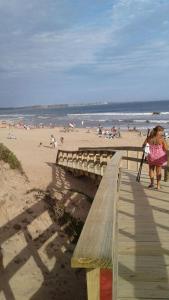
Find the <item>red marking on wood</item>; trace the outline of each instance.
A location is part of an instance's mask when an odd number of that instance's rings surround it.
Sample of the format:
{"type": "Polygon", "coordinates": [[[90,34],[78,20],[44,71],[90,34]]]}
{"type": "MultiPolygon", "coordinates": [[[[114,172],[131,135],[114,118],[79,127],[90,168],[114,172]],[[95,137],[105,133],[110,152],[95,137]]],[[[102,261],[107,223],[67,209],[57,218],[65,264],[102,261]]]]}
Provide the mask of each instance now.
{"type": "Polygon", "coordinates": [[[100,272],[100,300],[112,300],[112,279],[113,281],[112,275],[112,271],[107,269],[101,269],[100,272]]]}

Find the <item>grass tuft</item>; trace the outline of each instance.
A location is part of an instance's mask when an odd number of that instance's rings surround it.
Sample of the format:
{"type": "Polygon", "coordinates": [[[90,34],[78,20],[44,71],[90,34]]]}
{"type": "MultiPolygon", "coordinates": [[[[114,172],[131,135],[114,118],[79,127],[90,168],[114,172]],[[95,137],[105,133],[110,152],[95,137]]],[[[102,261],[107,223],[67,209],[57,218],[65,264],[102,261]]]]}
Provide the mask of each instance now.
{"type": "Polygon", "coordinates": [[[8,163],[11,169],[17,169],[22,173],[24,173],[20,162],[12,151],[11,151],[5,146],[1,143],[0,144],[0,160],[4,161],[4,162],[8,163]]]}

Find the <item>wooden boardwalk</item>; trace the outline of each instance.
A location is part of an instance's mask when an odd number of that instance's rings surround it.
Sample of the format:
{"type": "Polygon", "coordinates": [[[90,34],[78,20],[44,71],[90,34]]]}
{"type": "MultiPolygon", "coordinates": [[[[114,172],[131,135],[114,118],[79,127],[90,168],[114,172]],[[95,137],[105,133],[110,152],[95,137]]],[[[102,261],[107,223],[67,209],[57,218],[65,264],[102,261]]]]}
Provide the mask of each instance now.
{"type": "Polygon", "coordinates": [[[145,300],[156,299],[169,299],[169,183],[162,181],[162,187],[160,191],[147,188],[149,182],[148,177],[143,175],[140,183],[136,183],[136,174],[133,172],[123,170],[120,188],[120,193],[118,213],[118,224],[119,228],[118,235],[118,263],[119,267],[118,278],[118,300],[147,299],[145,300]]]}
{"type": "MultiPolygon", "coordinates": [[[[56,163],[68,169],[78,176],[82,175],[89,176],[97,182],[98,188],[90,210],[71,261],[72,267],[86,268],[88,292],[87,300],[132,300],[137,299],[152,300],[169,299],[169,182],[161,182],[161,190],[152,189],[148,189],[149,179],[147,175],[142,174],[140,183],[136,182],[136,172],[132,170],[138,170],[142,149],[138,147],[120,147],[117,149],[97,148],[81,149],[78,151],[68,151],[60,150],[56,159],[56,163]],[[109,274],[102,282],[102,275],[106,269],[109,274]]],[[[169,161],[164,173],[165,180],[169,179],[169,161]]],[[[144,165],[143,172],[148,168],[144,165]]]]}

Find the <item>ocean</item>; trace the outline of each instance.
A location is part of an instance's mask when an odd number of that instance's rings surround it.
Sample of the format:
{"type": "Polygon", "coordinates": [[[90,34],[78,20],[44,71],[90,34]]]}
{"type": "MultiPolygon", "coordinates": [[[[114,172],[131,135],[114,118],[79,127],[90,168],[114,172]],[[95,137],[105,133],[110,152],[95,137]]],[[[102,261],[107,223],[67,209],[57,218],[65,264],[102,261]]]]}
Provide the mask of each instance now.
{"type": "Polygon", "coordinates": [[[151,128],[159,124],[163,126],[164,128],[169,130],[169,101],[150,101],[148,102],[140,102],[118,103],[99,104],[95,105],[67,106],[55,108],[51,107],[34,107],[12,108],[0,108],[0,120],[10,122],[17,124],[18,123],[35,126],[68,126],[69,123],[74,123],[78,127],[97,127],[99,124],[104,127],[107,128],[114,126],[124,129],[135,127],[138,129],[144,129],[151,128]]]}

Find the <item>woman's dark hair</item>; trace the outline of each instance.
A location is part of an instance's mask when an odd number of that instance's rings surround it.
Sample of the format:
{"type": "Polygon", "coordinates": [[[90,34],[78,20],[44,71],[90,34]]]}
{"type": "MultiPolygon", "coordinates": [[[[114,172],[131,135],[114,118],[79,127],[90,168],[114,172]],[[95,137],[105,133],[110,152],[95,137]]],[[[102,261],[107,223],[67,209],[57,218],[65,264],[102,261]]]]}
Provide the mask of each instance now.
{"type": "Polygon", "coordinates": [[[158,131],[164,131],[164,128],[161,126],[157,126],[151,130],[150,134],[150,138],[152,138],[156,136],[158,131]]]}
{"type": "Polygon", "coordinates": [[[164,128],[161,126],[156,126],[156,127],[152,129],[148,138],[149,142],[150,140],[152,144],[159,144],[159,141],[156,136],[157,136],[157,132],[162,131],[164,131],[164,128]]]}

